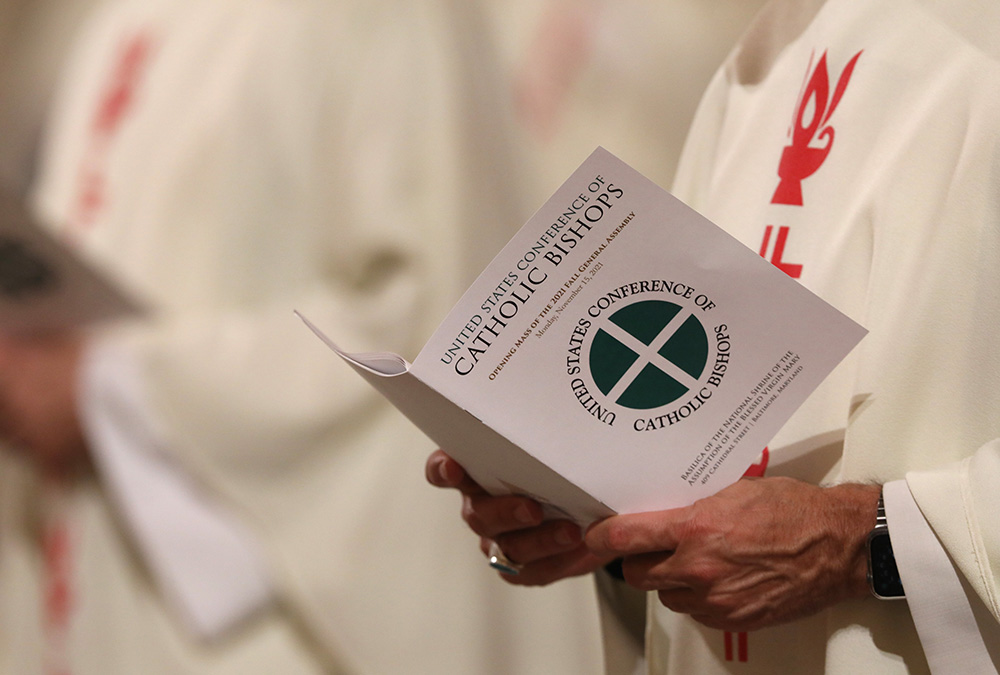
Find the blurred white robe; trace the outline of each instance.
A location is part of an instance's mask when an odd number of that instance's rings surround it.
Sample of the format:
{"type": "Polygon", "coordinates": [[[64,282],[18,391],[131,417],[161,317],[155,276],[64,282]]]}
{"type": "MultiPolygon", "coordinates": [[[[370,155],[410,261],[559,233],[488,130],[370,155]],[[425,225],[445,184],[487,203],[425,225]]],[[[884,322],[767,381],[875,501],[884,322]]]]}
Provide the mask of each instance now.
{"type": "Polygon", "coordinates": [[[534,172],[538,199],[545,199],[597,146],[602,145],[661,186],[669,188],[696,107],[713,74],[766,0],[621,0],[611,3],[598,0],[493,0],[487,4],[500,36],[518,128],[529,148],[529,165],[534,172]]]}
{"type": "MultiPolygon", "coordinates": [[[[259,610],[207,643],[193,638],[159,580],[133,523],[102,475],[41,493],[25,478],[0,537],[0,604],[6,605],[0,639],[3,672],[42,673],[41,656],[73,673],[509,673],[594,672],[600,664],[595,610],[587,581],[533,592],[508,587],[488,570],[473,537],[455,517],[459,501],[424,484],[422,463],[432,447],[303,327],[290,313],[298,308],[352,350],[392,349],[412,358],[467,283],[525,217],[518,175],[473,3],[435,0],[388,3],[257,0],[114,2],[97,14],[70,63],[49,135],[37,197],[38,211],[153,309],[147,320],[101,330],[92,354],[113,353],[137,373],[138,399],[147,401],[158,461],[173,466],[205,500],[236,518],[260,547],[272,594],[259,610]],[[36,552],[45,521],[65,532],[62,558],[47,566],[36,552]],[[40,595],[56,574],[68,588],[67,604],[42,604],[40,595]]],[[[114,407],[126,398],[112,380],[83,383],[114,407]]]]}

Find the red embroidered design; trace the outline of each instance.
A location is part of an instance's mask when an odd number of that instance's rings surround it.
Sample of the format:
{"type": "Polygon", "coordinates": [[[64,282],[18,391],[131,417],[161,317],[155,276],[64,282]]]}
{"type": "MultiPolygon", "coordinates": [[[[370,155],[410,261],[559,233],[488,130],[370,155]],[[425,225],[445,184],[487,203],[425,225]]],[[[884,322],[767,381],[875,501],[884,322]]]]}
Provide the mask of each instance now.
{"type": "Polygon", "coordinates": [[[736,634],[737,642],[737,653],[734,657],[733,639],[734,634],[728,631],[724,633],[725,661],[734,661],[735,657],[741,662],[748,662],[749,658],[748,649],[748,633],[742,632],[736,634]]]}
{"type": "Polygon", "coordinates": [[[64,520],[47,527],[43,537],[43,547],[45,571],[44,602],[44,620],[48,643],[46,671],[49,675],[67,675],[69,671],[66,651],[71,613],[74,601],[70,579],[70,549],[68,528],[64,520]]]}
{"type": "Polygon", "coordinates": [[[44,674],[49,675],[70,675],[69,639],[76,600],[76,595],[73,585],[74,553],[73,529],[66,502],[65,486],[57,480],[46,481],[43,490],[43,498],[47,504],[43,523],[41,541],[42,563],[42,617],[44,634],[44,674]]]}
{"type": "Polygon", "coordinates": [[[764,476],[769,463],[769,449],[765,446],[758,461],[750,466],[744,473],[744,477],[762,477],[764,476]]]}
{"type": "Polygon", "coordinates": [[[91,124],[89,141],[79,170],[77,195],[70,222],[76,230],[88,227],[106,203],[106,162],[110,144],[119,130],[124,119],[134,104],[135,92],[144,73],[151,52],[150,41],[145,34],[140,33],[125,42],[101,97],[91,124]]]}
{"type": "Polygon", "coordinates": [[[553,0],[542,15],[537,30],[529,45],[526,57],[515,73],[514,88],[515,109],[535,139],[548,143],[557,133],[571,95],[580,78],[591,61],[599,23],[599,13],[604,6],[598,3],[581,3],[574,0],[553,0]]]}
{"type": "MultiPolygon", "coordinates": [[[[800,278],[802,271],[802,265],[786,263],[782,260],[786,243],[790,229],[788,226],[782,226],[778,228],[778,233],[770,260],[773,265],[793,278],[800,278]]],[[[766,259],[773,227],[774,226],[768,225],[765,230],[764,237],[759,254],[766,259]]]]}
{"type": "MultiPolygon", "coordinates": [[[[862,52],[858,51],[841,72],[834,92],[830,98],[826,51],[822,55],[810,77],[811,59],[807,74],[808,80],[798,103],[792,127],[789,131],[790,143],[783,150],[778,170],[780,181],[771,199],[772,204],[803,206],[803,200],[801,183],[820,168],[831,151],[835,135],[834,129],[828,122],[838,106],[849,83],[855,66],[862,52]]],[[[772,251],[770,244],[775,227],[767,224],[759,253],[766,260],[771,249],[770,263],[792,278],[800,278],[804,266],[783,261],[785,248],[790,231],[788,226],[779,226],[772,251]]],[[[746,632],[734,633],[726,631],[723,635],[725,661],[749,662],[749,638],[746,632]]],[[[769,450],[765,447],[760,459],[743,474],[747,477],[764,477],[769,463],[769,450]]]]}
{"type": "Polygon", "coordinates": [[[783,150],[778,170],[780,180],[770,203],[802,206],[803,202],[801,182],[819,169],[831,151],[835,135],[834,128],[827,123],[837,108],[849,82],[858,59],[863,52],[859,52],[846,64],[831,98],[829,91],[830,82],[827,65],[827,53],[823,53],[806,85],[798,104],[794,122],[790,132],[790,144],[783,150]]]}

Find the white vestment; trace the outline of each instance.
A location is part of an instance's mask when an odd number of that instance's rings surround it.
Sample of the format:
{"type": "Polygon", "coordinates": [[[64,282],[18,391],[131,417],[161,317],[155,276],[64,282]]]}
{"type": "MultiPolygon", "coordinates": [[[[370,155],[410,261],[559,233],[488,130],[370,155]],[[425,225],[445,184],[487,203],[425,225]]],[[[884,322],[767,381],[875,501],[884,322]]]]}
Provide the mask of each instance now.
{"type": "Polygon", "coordinates": [[[767,476],[790,476],[814,483],[891,481],[896,499],[911,497],[957,573],[956,593],[938,593],[939,578],[925,575],[902,553],[910,532],[889,511],[889,525],[910,603],[865,599],[842,603],[805,620],[746,634],[726,634],[665,610],[652,595],[646,639],[651,673],[911,673],[936,672],[994,672],[1000,656],[1000,528],[1000,413],[1000,339],[1000,59],[1000,11],[995,4],[960,0],[776,1],[767,7],[715,78],[697,114],[674,187],[678,196],[870,330],[870,334],[785,426],[771,444],[767,476]],[[932,621],[947,603],[965,603],[972,625],[925,642],[916,609],[929,592],[942,602],[929,610],[932,621]],[[980,660],[960,649],[941,657],[941,648],[966,643],[979,646],[980,660]]]}

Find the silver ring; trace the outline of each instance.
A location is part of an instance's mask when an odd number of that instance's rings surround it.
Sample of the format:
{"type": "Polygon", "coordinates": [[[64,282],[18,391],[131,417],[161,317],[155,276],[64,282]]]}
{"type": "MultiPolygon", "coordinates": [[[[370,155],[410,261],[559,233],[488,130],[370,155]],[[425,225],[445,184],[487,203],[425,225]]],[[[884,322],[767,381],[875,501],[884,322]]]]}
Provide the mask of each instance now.
{"type": "Polygon", "coordinates": [[[489,548],[489,565],[493,568],[503,573],[511,575],[518,575],[524,567],[512,561],[504,554],[497,542],[492,541],[489,548]]]}

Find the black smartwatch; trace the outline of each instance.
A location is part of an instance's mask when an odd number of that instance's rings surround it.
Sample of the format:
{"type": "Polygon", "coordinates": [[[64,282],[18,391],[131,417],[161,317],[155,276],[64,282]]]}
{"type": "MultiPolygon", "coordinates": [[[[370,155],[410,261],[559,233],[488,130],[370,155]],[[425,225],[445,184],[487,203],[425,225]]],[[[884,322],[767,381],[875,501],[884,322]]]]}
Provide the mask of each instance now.
{"type": "Polygon", "coordinates": [[[905,595],[894,556],[884,508],[883,497],[880,493],[877,509],[876,527],[868,534],[868,572],[867,576],[870,589],[875,597],[884,600],[904,599],[905,595]]]}

